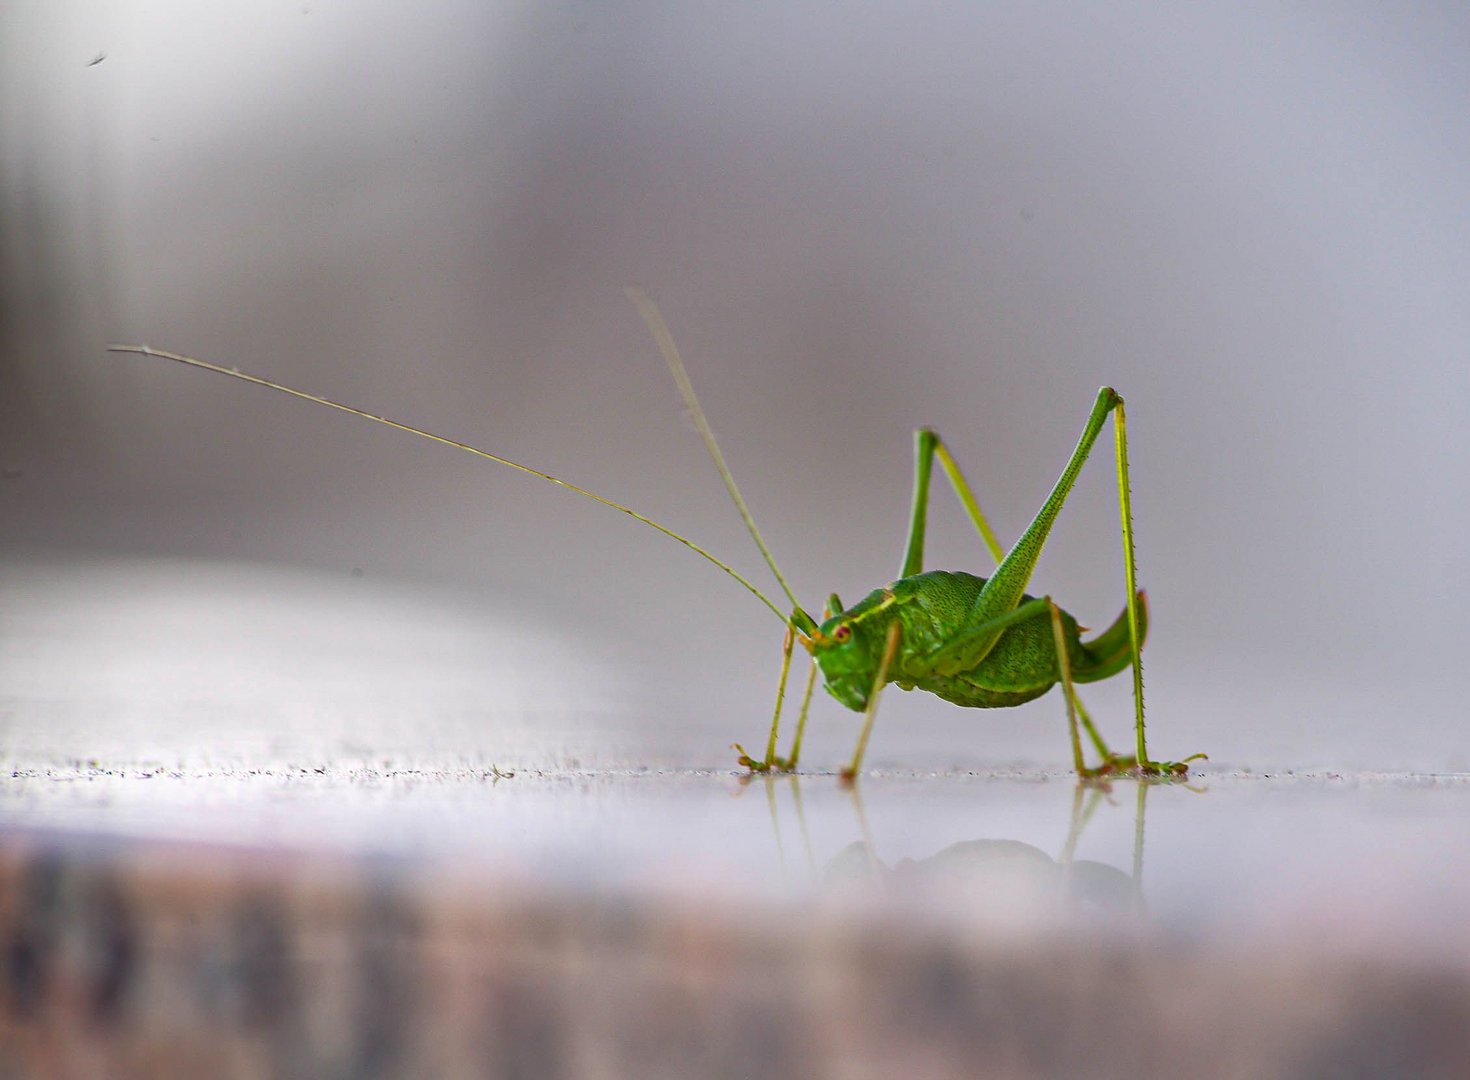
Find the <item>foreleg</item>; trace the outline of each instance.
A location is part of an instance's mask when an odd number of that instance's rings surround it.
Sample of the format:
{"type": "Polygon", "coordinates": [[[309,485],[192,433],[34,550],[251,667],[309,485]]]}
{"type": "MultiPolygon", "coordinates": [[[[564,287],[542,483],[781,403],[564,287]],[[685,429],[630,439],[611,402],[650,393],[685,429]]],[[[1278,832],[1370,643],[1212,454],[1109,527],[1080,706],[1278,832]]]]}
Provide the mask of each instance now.
{"type": "MultiPolygon", "coordinates": [[[[782,660],[778,682],[778,687],[765,757],[758,761],[752,758],[739,743],[733,744],[739,755],[737,762],[753,771],[768,772],[777,764],[776,749],[781,714],[795,640],[795,629],[788,624],[783,643],[782,660]]],[[[800,719],[805,720],[805,701],[800,719]]]]}
{"type": "Polygon", "coordinates": [[[876,714],[880,692],[886,684],[888,673],[899,648],[902,624],[896,618],[890,625],[886,636],[884,648],[867,703],[864,721],[851,763],[841,771],[841,780],[850,784],[855,780],[861,765],[876,714]]]}

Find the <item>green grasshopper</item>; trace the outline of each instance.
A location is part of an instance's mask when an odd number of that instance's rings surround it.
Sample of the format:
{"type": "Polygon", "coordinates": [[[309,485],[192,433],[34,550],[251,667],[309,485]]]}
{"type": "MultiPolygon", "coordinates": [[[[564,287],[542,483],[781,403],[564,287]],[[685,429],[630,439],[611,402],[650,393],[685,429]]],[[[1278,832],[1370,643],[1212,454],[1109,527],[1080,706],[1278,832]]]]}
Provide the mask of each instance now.
{"type": "Polygon", "coordinates": [[[775,707],[764,757],[756,760],[737,743],[738,763],[755,772],[796,770],[816,675],[820,668],[828,692],[848,708],[865,714],[852,759],[839,775],[850,783],[860,770],[884,685],[925,690],[963,707],[1011,707],[1039,697],[1059,681],[1063,685],[1074,768],[1082,779],[1127,771],[1142,775],[1183,776],[1197,754],[1178,762],[1153,761],[1146,752],[1140,651],[1147,628],[1147,606],[1136,580],[1123,399],[1112,388],[1101,388],[1077,447],[1042,508],[1009,552],[1004,552],[968,484],[937,432],[917,431],[915,485],[907,542],[898,578],[848,608],[832,593],[820,624],[800,605],[761,535],[714,438],[667,325],[642,289],[626,291],[651,331],[706,446],[747,529],[793,608],[789,616],[744,576],[687,537],[625,506],[549,474],[461,442],[228,367],[142,345],[110,345],[109,350],[160,357],[246,381],[448,445],[550,482],[627,515],[686,546],[733,578],[776,614],[786,628],[775,707]],[[1113,415],[1127,598],[1126,610],[1112,626],[1089,642],[1081,641],[1079,623],[1046,596],[1032,597],[1024,592],[1050,530],[1109,414],[1113,415]],[[988,579],[964,572],[922,570],[930,477],[936,458],[998,565],[988,579]],[[1136,751],[1126,756],[1111,752],[1078,698],[1074,684],[1101,680],[1131,667],[1133,675],[1136,751]],[[775,753],[793,652],[797,642],[813,657],[790,753],[782,758],[775,753]],[[1095,768],[1085,765],[1078,722],[1102,758],[1095,768]]]}

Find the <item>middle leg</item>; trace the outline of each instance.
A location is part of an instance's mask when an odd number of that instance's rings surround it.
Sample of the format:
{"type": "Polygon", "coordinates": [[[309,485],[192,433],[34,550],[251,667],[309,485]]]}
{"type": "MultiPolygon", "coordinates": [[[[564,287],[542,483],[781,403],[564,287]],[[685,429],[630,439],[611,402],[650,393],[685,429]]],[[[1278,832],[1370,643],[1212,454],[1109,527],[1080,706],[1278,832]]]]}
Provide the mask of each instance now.
{"type": "Polygon", "coordinates": [[[915,482],[908,537],[899,577],[910,577],[922,572],[930,481],[934,459],[937,457],[962,505],[998,565],[1002,559],[1004,552],[992,528],[982,512],[971,488],[938,433],[926,428],[915,432],[915,482]]]}

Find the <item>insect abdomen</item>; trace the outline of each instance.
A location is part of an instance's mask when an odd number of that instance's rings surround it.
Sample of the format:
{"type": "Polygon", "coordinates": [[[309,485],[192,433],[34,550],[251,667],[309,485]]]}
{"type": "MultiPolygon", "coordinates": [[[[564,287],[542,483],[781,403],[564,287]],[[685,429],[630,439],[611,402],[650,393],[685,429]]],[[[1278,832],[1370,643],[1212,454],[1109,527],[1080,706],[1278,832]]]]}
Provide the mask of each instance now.
{"type": "MultiPolygon", "coordinates": [[[[933,571],[897,581],[890,587],[898,600],[908,657],[920,661],[904,671],[901,665],[894,680],[903,689],[923,689],[959,706],[979,708],[1004,708],[1021,704],[1043,695],[1058,679],[1054,636],[1049,617],[1043,614],[1009,628],[986,657],[973,668],[942,675],[929,670],[923,660],[967,628],[975,600],[985,586],[985,579],[965,572],[933,571]]],[[[1074,664],[1082,659],[1076,621],[1063,611],[1063,630],[1074,664]]],[[[1033,599],[1027,595],[1019,603],[1033,599]]]]}
{"type": "Polygon", "coordinates": [[[931,676],[919,682],[908,682],[900,679],[897,684],[903,689],[920,689],[931,693],[958,706],[980,708],[1003,708],[1019,705],[1043,695],[1052,686],[1051,681],[1040,687],[1024,691],[997,691],[978,686],[963,673],[953,676],[931,676]]]}

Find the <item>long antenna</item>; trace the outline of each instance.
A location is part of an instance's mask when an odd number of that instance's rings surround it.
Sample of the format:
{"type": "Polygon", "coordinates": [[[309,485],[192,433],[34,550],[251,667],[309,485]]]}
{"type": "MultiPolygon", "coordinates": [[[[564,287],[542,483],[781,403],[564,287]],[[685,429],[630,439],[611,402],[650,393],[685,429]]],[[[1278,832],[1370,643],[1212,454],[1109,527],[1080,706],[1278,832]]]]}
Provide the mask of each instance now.
{"type": "Polygon", "coordinates": [[[253,375],[198,359],[143,345],[112,344],[107,346],[109,351],[159,357],[234,378],[383,424],[393,428],[459,449],[552,483],[631,517],[645,525],[677,541],[715,565],[743,586],[773,612],[784,625],[789,620],[776,605],[741,574],[700,546],[669,528],[621,504],[549,474],[467,444],[344,404],[253,375]]]}
{"type": "Polygon", "coordinates": [[[625,287],[625,293],[636,307],[653,335],[677,385],[681,395],[739,513],[770,569],[794,608],[800,609],[800,604],[778,567],[749,510],[724,459],[698,400],[671,333],[656,306],[643,290],[634,286],[625,287]]]}

